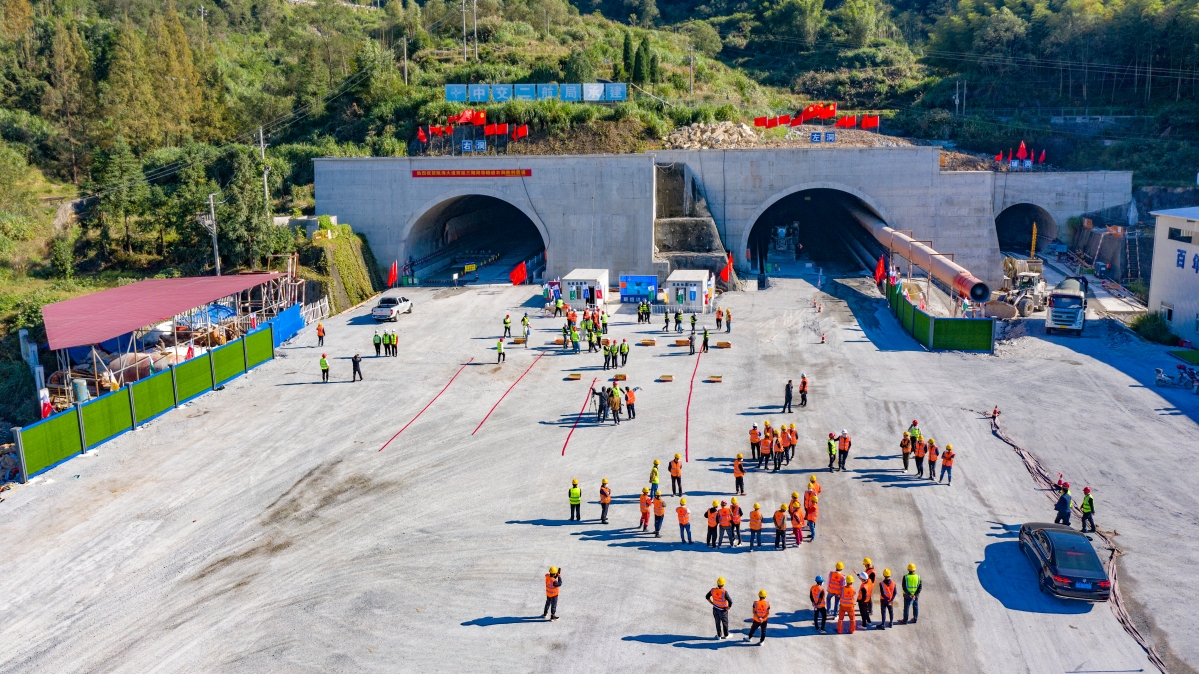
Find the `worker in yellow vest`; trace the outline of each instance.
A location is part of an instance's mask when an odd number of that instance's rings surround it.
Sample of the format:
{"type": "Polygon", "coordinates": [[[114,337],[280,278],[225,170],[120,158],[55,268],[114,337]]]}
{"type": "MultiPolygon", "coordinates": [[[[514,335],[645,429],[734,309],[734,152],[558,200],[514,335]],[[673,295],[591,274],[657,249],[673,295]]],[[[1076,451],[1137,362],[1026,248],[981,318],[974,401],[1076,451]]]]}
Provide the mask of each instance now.
{"type": "Polygon", "coordinates": [[[570,506],[570,521],[581,521],[581,489],[579,488],[577,479],[573,479],[571,488],[568,491],[568,498],[570,506]]]}

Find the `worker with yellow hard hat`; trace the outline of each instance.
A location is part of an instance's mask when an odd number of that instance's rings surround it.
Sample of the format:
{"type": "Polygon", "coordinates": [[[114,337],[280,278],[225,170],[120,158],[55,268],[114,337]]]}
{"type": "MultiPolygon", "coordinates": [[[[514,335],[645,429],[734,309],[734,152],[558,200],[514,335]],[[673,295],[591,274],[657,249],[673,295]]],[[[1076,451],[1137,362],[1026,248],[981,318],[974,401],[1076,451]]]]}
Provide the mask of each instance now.
{"type": "Polygon", "coordinates": [[[657,494],[659,487],[659,468],[660,462],[658,459],[654,459],[652,468],[651,469],[649,477],[651,498],[657,494]]]}
{"type": "Polygon", "coordinates": [[[952,468],[956,455],[952,444],[947,444],[941,459],[942,466],[938,482],[939,483],[948,477],[948,483],[951,487],[952,481],[952,468]]]}
{"type": "Polygon", "coordinates": [[[543,620],[548,615],[550,620],[557,620],[557,602],[562,581],[560,570],[555,566],[551,566],[545,577],[546,600],[542,616],[543,620]]]}
{"type": "Polygon", "coordinates": [[[763,589],[758,592],[758,600],[753,603],[752,608],[752,623],[751,628],[748,634],[745,638],[747,642],[751,640],[758,629],[761,629],[761,636],[758,642],[758,646],[762,644],[766,637],[766,629],[771,607],[769,603],[766,599],[768,593],[763,589]]]}
{"type": "Polygon", "coordinates": [[[762,514],[759,503],[754,503],[753,508],[750,514],[750,521],[749,525],[750,531],[750,540],[749,545],[751,553],[753,551],[756,543],[757,548],[762,546],[761,540],[762,514]]]}
{"type": "Polygon", "coordinates": [[[916,563],[909,563],[907,567],[908,573],[902,578],[902,587],[904,599],[904,616],[901,624],[908,624],[909,608],[911,611],[911,623],[916,624],[918,617],[918,596],[922,588],[922,584],[919,575],[916,574],[916,563]]]}
{"type": "Polygon", "coordinates": [[[845,581],[844,566],[843,562],[839,561],[835,565],[835,570],[829,574],[828,585],[828,605],[829,613],[835,615],[839,609],[842,591],[845,586],[845,581]]]}
{"type": "Polygon", "coordinates": [[[779,509],[774,513],[773,518],[775,526],[775,538],[774,545],[775,549],[786,550],[786,530],[788,519],[787,508],[786,504],[780,504],[779,509]]]}
{"type": "Polygon", "coordinates": [[[883,569],[883,581],[879,584],[880,596],[880,619],[878,625],[878,629],[883,629],[889,626],[893,627],[894,617],[893,602],[897,593],[898,585],[892,580],[890,568],[883,569]]]}
{"type": "Polygon", "coordinates": [[[669,473],[671,477],[672,496],[683,496],[684,494],[681,481],[682,465],[681,455],[676,453],[673,459],[668,465],[669,473]]]}
{"type": "Polygon", "coordinates": [[[707,545],[714,548],[717,547],[718,536],[718,528],[717,521],[719,513],[719,500],[713,500],[711,508],[704,513],[707,521],[708,530],[707,535],[707,545]]]}
{"type": "Polygon", "coordinates": [[[795,450],[798,440],[798,435],[794,423],[789,424],[790,444],[786,459],[789,465],[790,460],[794,458],[795,450]]]}
{"type": "Polygon", "coordinates": [[[843,628],[844,620],[848,617],[848,627],[850,635],[854,633],[856,627],[855,604],[855,597],[856,591],[854,587],[855,578],[852,573],[845,576],[845,584],[841,591],[841,600],[839,604],[837,623],[837,633],[843,633],[843,628]]]}
{"type": "Polygon", "coordinates": [[[643,532],[648,530],[649,516],[653,499],[650,493],[650,488],[643,487],[639,503],[641,516],[639,524],[643,532]]]}
{"type": "Polygon", "coordinates": [[[731,607],[732,603],[731,597],[725,587],[725,579],[721,577],[717,579],[716,586],[707,593],[706,598],[713,608],[713,615],[716,626],[716,640],[728,638],[728,611],[731,607]]]}
{"type": "Polygon", "coordinates": [[[608,512],[611,501],[611,490],[608,484],[608,478],[602,478],[599,496],[599,500],[601,507],[601,524],[608,524],[608,512]]]}
{"type": "Polygon", "coordinates": [[[741,524],[744,514],[743,510],[740,506],[736,497],[731,497],[730,502],[729,509],[731,521],[731,536],[735,538],[734,546],[738,547],[742,544],[741,528],[741,524]]]}
{"type": "Polygon", "coordinates": [[[568,497],[570,508],[570,521],[581,521],[581,490],[577,479],[573,479],[570,489],[568,491],[568,497]]]}
{"type": "Polygon", "coordinates": [[[745,471],[743,463],[743,455],[738,453],[733,463],[733,474],[735,481],[735,493],[739,495],[745,495],[744,486],[744,481],[745,471]]]}
{"type": "Polygon", "coordinates": [[[688,545],[692,544],[690,521],[690,511],[687,507],[687,498],[680,498],[679,505],[676,509],[680,531],[681,542],[688,545]]]}

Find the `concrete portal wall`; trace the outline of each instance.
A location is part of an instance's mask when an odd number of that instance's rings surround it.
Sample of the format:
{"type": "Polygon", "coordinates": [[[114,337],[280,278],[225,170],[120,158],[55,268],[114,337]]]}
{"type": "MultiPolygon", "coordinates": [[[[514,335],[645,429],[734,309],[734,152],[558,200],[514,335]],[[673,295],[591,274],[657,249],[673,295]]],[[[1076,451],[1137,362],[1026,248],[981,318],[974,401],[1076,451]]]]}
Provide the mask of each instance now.
{"type": "Polygon", "coordinates": [[[354,158],[321,158],[314,161],[317,214],[333,214],[366,235],[381,264],[406,260],[417,235],[412,226],[428,211],[460,196],[488,195],[512,204],[527,216],[539,230],[547,248],[547,277],[563,276],[575,268],[607,268],[613,279],[619,274],[653,274],[654,164],[649,155],[599,155],[595,156],[542,156],[354,158]],[[503,169],[530,169],[528,177],[414,177],[413,171],[496,170],[503,169]]]}
{"type": "Polygon", "coordinates": [[[682,162],[689,189],[693,177],[711,212],[725,248],[733,252],[739,269],[748,271],[745,252],[752,227],[767,208],[784,197],[806,189],[829,188],[855,195],[894,229],[913,231],[916,239],[927,240],[995,288],[1002,280],[1001,259],[995,227],[995,216],[1012,204],[1031,203],[1048,211],[1063,231],[1066,218],[1131,201],[1131,172],[1013,173],[940,171],[938,147],[857,148],[812,148],[662,151],[632,155],[375,158],[328,158],[315,161],[317,213],[334,214],[367,235],[381,262],[405,258],[413,224],[428,210],[453,198],[479,193],[505,200],[524,212],[541,232],[548,249],[548,277],[561,276],[575,268],[607,268],[610,274],[654,274],[655,163],[682,162]],[[413,170],[511,169],[530,168],[529,177],[413,178],[413,170]]]}

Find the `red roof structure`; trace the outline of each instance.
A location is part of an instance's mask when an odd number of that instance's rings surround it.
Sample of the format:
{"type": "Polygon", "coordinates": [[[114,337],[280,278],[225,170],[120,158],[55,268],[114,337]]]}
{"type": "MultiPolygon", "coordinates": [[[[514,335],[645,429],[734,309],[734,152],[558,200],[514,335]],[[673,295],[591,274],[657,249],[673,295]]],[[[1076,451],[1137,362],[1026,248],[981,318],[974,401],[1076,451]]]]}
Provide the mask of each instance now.
{"type": "Polygon", "coordinates": [[[268,282],[283,275],[276,272],[221,276],[156,279],[149,279],[44,306],[42,310],[50,349],[56,350],[99,343],[163,321],[195,308],[268,282]]]}

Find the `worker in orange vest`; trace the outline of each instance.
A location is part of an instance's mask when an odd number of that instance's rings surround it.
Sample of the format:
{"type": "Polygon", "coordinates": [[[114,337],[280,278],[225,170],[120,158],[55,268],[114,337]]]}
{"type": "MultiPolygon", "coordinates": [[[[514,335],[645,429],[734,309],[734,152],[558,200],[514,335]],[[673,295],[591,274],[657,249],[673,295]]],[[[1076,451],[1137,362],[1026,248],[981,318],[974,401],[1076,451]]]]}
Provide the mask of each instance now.
{"type": "Polygon", "coordinates": [[[863,562],[865,569],[858,576],[861,580],[861,586],[859,590],[857,598],[859,611],[863,628],[869,628],[872,617],[872,598],[875,581],[875,571],[870,558],[865,558],[863,562]]]}
{"type": "Polygon", "coordinates": [[[681,542],[688,545],[692,544],[690,522],[690,510],[686,506],[686,498],[681,498],[676,511],[680,528],[680,532],[681,542]]]}
{"type": "Polygon", "coordinates": [[[634,388],[627,383],[624,391],[627,415],[628,420],[635,419],[635,404],[636,400],[635,391],[641,387],[634,388]]]}
{"type": "Polygon", "coordinates": [[[912,450],[912,441],[907,431],[904,431],[900,444],[903,464],[905,473],[909,466],[909,460],[912,450]]]}
{"type": "Polygon", "coordinates": [[[775,432],[775,439],[772,445],[772,456],[774,464],[774,470],[771,472],[778,472],[781,466],[782,460],[786,452],[784,442],[789,440],[785,424],[775,432]]]}
{"type": "Polygon", "coordinates": [[[719,529],[719,536],[716,548],[721,546],[727,534],[730,543],[730,547],[733,547],[734,540],[732,534],[732,514],[727,502],[721,500],[719,509],[717,513],[717,518],[719,529]]]}
{"type": "Polygon", "coordinates": [[[844,566],[843,562],[838,561],[835,566],[835,570],[830,573],[828,584],[828,600],[830,613],[835,615],[840,606],[841,593],[845,586],[844,566]]]}
{"type": "Polygon", "coordinates": [[[318,322],[316,332],[318,339],[318,346],[324,347],[325,329],[322,322],[318,322]]]}
{"type": "Polygon", "coordinates": [[[793,498],[792,503],[795,507],[789,508],[789,513],[793,536],[797,547],[802,543],[803,538],[802,529],[804,525],[804,510],[797,498],[793,498]]]}
{"type": "Polygon", "coordinates": [[[557,620],[557,602],[562,581],[562,577],[559,569],[552,565],[545,576],[546,600],[542,617],[544,619],[549,615],[549,620],[557,620]]]}
{"type": "Polygon", "coordinates": [[[917,477],[923,477],[924,461],[927,451],[927,446],[922,437],[916,437],[913,442],[913,454],[915,459],[916,471],[917,477]]]}
{"type": "Polygon", "coordinates": [[[771,455],[773,452],[773,437],[769,427],[767,427],[760,444],[760,450],[758,466],[759,470],[764,466],[769,469],[771,461],[771,455]]]}
{"type": "Polygon", "coordinates": [[[936,465],[939,458],[939,448],[936,446],[935,439],[930,438],[927,445],[928,457],[928,477],[931,481],[936,479],[936,465]]]}
{"type": "Polygon", "coordinates": [[[802,373],[799,386],[800,400],[800,407],[805,407],[807,403],[809,384],[806,373],[802,373]]]}
{"type": "Polygon", "coordinates": [[[735,493],[741,495],[745,495],[744,486],[744,482],[745,470],[743,464],[743,455],[738,453],[734,461],[733,468],[733,473],[735,480],[735,493]]]}
{"type": "Polygon", "coordinates": [[[786,549],[786,531],[787,515],[786,504],[780,504],[779,510],[775,512],[773,518],[775,526],[775,549],[786,549]]]}
{"type": "Polygon", "coordinates": [[[845,463],[851,447],[851,440],[847,430],[843,429],[837,440],[838,454],[838,467],[840,471],[845,471],[845,463]]]}
{"type": "Polygon", "coordinates": [[[824,581],[823,577],[818,575],[815,579],[815,583],[810,589],[810,598],[812,602],[814,625],[814,629],[822,631],[827,633],[827,594],[823,586],[824,581]]]}
{"type": "Polygon", "coordinates": [[[706,598],[713,607],[713,615],[716,626],[716,640],[728,638],[728,612],[732,604],[731,595],[724,589],[725,579],[721,576],[717,581],[717,586],[709,591],[706,598]]]}
{"type": "Polygon", "coordinates": [[[845,618],[848,618],[849,624],[849,633],[854,634],[856,626],[855,606],[854,602],[856,592],[853,586],[855,579],[852,573],[845,576],[845,585],[841,592],[837,621],[837,633],[843,633],[843,625],[845,618]]]}
{"type": "Polygon", "coordinates": [[[790,460],[794,458],[794,457],[798,442],[798,435],[794,424],[790,424],[789,429],[790,437],[791,441],[790,446],[790,451],[787,457],[787,463],[789,464],[790,460]]]}
{"type": "Polygon", "coordinates": [[[717,520],[719,509],[719,501],[714,500],[710,509],[706,512],[706,516],[708,528],[707,537],[707,545],[714,548],[717,547],[717,520]]]}
{"type": "Polygon", "coordinates": [[[673,460],[669,463],[668,467],[671,478],[672,496],[680,496],[684,495],[681,483],[681,478],[682,466],[681,455],[676,453],[673,460]]]}
{"type": "Polygon", "coordinates": [[[817,496],[821,494],[822,488],[820,484],[819,484],[815,475],[810,475],[809,482],[809,489],[813,490],[817,496]]]}
{"type": "Polygon", "coordinates": [[[766,629],[771,607],[769,603],[766,599],[768,593],[763,589],[758,592],[759,599],[753,603],[752,612],[752,621],[751,628],[748,634],[745,638],[747,642],[751,640],[758,629],[761,628],[761,636],[758,643],[760,646],[766,638],[766,629]]]}
{"type": "Polygon", "coordinates": [[[878,629],[883,629],[887,627],[893,627],[894,618],[893,602],[896,596],[897,584],[891,579],[891,570],[888,568],[883,570],[883,582],[879,585],[880,591],[880,620],[878,624],[878,629]]]}
{"type": "Polygon", "coordinates": [[[607,517],[610,504],[611,504],[611,491],[609,487],[607,478],[603,478],[601,484],[599,497],[599,501],[601,505],[601,523],[605,524],[609,523],[607,517]]]}
{"type": "Polygon", "coordinates": [[[647,530],[649,518],[649,514],[652,503],[652,497],[649,496],[649,487],[644,487],[640,499],[640,508],[641,516],[639,525],[643,532],[647,530]]]}
{"type": "Polygon", "coordinates": [[[755,540],[758,547],[762,545],[761,539],[762,515],[760,508],[760,504],[755,503],[750,514],[750,521],[749,525],[750,531],[750,541],[749,545],[751,553],[755,545],[755,540]]]}
{"type": "Polygon", "coordinates": [[[665,507],[663,499],[663,495],[660,493],[655,496],[653,502],[655,521],[655,538],[661,538],[661,527],[664,519],[665,511],[665,507]]]}
{"type": "Polygon", "coordinates": [[[786,460],[786,462],[789,466],[789,459],[791,451],[792,441],[790,431],[785,424],[780,432],[781,457],[776,459],[776,471],[781,460],[786,460]]]}
{"type": "Polygon", "coordinates": [[[731,517],[731,530],[730,541],[734,535],[736,539],[734,546],[740,546],[742,541],[741,532],[740,528],[743,516],[743,510],[739,505],[736,497],[732,497],[729,508],[731,517]]]}
{"type": "Polygon", "coordinates": [[[814,542],[817,518],[818,516],[818,495],[812,495],[810,502],[805,511],[805,518],[809,532],[809,540],[814,542]]]}
{"type": "MultiPolygon", "coordinates": [[[[947,444],[945,453],[942,456],[942,467],[938,483],[943,480],[948,476],[948,485],[952,485],[952,469],[954,460],[956,456],[952,444],[947,444]]],[[[1084,512],[1084,521],[1089,513],[1084,512]]],[[[1083,490],[1086,492],[1089,487],[1083,490]]],[[[1085,496],[1084,498],[1084,506],[1085,504],[1085,496]]]]}
{"type": "Polygon", "coordinates": [[[757,424],[753,424],[753,426],[749,432],[750,443],[751,447],[751,455],[754,461],[758,460],[759,456],[761,437],[757,424]]]}

